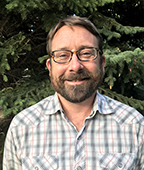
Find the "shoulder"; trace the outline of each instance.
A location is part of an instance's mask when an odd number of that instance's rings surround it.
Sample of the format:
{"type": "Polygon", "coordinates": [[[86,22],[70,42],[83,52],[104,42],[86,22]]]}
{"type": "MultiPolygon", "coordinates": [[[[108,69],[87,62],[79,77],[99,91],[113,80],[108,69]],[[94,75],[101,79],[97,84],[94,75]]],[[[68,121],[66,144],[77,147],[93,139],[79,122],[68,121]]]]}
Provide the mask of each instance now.
{"type": "Polygon", "coordinates": [[[106,113],[104,114],[111,114],[111,115],[114,119],[120,123],[124,123],[128,124],[135,123],[139,123],[143,125],[144,127],[144,116],[134,108],[130,106],[116,100],[104,95],[98,94],[99,101],[99,105],[101,105],[101,111],[106,113]]]}
{"type": "Polygon", "coordinates": [[[50,113],[50,111],[53,111],[54,107],[55,100],[56,96],[55,95],[51,95],[53,96],[50,96],[31,106],[23,110],[14,117],[11,123],[11,126],[26,126],[24,125],[32,126],[37,124],[44,119],[46,115],[50,113]]]}

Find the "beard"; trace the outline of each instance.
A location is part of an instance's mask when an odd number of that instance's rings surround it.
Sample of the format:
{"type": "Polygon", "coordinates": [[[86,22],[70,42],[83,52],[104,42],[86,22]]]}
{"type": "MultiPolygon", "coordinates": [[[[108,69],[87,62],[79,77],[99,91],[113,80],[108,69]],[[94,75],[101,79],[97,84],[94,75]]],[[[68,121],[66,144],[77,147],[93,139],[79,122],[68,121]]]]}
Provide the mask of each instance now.
{"type": "Polygon", "coordinates": [[[87,99],[93,94],[94,94],[100,85],[102,81],[103,77],[103,70],[101,64],[96,70],[95,74],[94,74],[90,72],[85,68],[82,70],[80,70],[76,73],[70,73],[69,75],[65,76],[64,74],[58,77],[57,77],[52,74],[51,73],[50,80],[51,78],[51,83],[56,92],[60,94],[63,97],[70,102],[74,103],[78,103],[82,102],[87,99]],[[71,85],[64,82],[67,81],[84,81],[79,85],[71,85]]]}

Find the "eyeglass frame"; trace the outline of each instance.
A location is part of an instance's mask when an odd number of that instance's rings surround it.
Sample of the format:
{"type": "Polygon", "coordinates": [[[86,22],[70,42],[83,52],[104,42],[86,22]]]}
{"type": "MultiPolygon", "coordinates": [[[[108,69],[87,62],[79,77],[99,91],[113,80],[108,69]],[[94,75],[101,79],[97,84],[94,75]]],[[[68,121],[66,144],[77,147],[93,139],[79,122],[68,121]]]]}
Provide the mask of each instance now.
{"type": "Polygon", "coordinates": [[[76,54],[77,58],[81,61],[83,62],[87,62],[95,60],[98,56],[98,53],[101,53],[102,54],[101,50],[97,48],[93,47],[83,47],[85,48],[81,48],[76,51],[66,50],[62,49],[58,50],[55,50],[50,53],[51,58],[53,58],[53,61],[57,63],[62,64],[69,63],[72,59],[73,54],[76,54]],[[95,57],[91,60],[81,60],[79,57],[78,52],[84,49],[95,49],[97,51],[97,55],[95,55],[95,57]],[[55,58],[54,53],[54,52],[58,52],[56,51],[67,51],[71,53],[71,55],[68,61],[66,62],[59,62],[54,59],[55,58]]]}

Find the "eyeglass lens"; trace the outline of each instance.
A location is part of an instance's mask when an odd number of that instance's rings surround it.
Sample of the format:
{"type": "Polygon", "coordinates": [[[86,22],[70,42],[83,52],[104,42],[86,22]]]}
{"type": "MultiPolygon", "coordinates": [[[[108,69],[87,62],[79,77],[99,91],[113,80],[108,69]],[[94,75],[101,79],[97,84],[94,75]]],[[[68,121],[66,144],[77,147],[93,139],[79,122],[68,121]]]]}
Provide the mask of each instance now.
{"type": "Polygon", "coordinates": [[[94,48],[84,48],[79,50],[75,52],[74,52],[67,50],[61,50],[53,51],[53,53],[52,53],[54,61],[60,63],[66,63],[70,61],[74,53],[76,53],[77,56],[79,60],[83,61],[87,61],[94,60],[97,56],[97,52],[98,50],[94,48]]]}

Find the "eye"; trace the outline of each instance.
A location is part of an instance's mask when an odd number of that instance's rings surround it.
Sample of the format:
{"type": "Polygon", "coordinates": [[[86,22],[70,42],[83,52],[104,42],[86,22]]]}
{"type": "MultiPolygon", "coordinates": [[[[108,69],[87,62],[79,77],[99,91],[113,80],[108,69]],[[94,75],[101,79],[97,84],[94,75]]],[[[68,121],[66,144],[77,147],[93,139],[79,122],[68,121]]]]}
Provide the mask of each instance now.
{"type": "Polygon", "coordinates": [[[69,57],[70,56],[66,53],[60,53],[58,57],[63,58],[69,57]]]}
{"type": "Polygon", "coordinates": [[[91,55],[91,52],[89,51],[86,51],[82,52],[82,55],[91,55]]]}
{"type": "Polygon", "coordinates": [[[65,51],[56,51],[55,54],[55,58],[62,59],[70,57],[69,56],[69,52],[65,51]]]}
{"type": "Polygon", "coordinates": [[[91,56],[92,54],[92,50],[90,49],[85,49],[81,51],[80,52],[80,56],[87,57],[91,56]]]}

